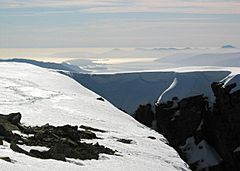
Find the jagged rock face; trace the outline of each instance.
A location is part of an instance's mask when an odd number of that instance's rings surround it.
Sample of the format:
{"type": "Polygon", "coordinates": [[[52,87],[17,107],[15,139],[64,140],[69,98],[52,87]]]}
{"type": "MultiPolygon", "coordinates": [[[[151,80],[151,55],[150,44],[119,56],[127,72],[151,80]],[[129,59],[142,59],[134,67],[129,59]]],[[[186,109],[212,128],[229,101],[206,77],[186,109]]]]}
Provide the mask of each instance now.
{"type": "Polygon", "coordinates": [[[171,146],[173,146],[191,167],[194,170],[199,170],[207,168],[210,170],[240,170],[240,95],[240,90],[230,94],[231,90],[237,85],[233,84],[225,87],[222,83],[213,83],[212,87],[216,100],[212,108],[210,108],[207,99],[202,95],[186,98],[178,102],[175,100],[156,105],[156,112],[157,128],[168,140],[171,146]]]}
{"type": "Polygon", "coordinates": [[[225,170],[240,170],[240,151],[237,149],[240,145],[240,90],[230,93],[231,89],[237,85],[233,84],[225,87],[218,83],[213,83],[212,88],[216,97],[216,102],[214,105],[212,115],[209,116],[206,121],[206,128],[207,126],[206,134],[209,140],[219,154],[223,159],[225,167],[225,170]]]}
{"type": "Polygon", "coordinates": [[[169,141],[173,147],[177,147],[183,144],[185,144],[185,140],[189,137],[195,134],[196,131],[204,115],[208,112],[207,109],[207,103],[205,98],[201,95],[199,96],[191,97],[180,101],[177,106],[173,107],[174,102],[169,102],[166,104],[160,104],[160,105],[156,107],[156,117],[158,130],[164,134],[169,141]]]}

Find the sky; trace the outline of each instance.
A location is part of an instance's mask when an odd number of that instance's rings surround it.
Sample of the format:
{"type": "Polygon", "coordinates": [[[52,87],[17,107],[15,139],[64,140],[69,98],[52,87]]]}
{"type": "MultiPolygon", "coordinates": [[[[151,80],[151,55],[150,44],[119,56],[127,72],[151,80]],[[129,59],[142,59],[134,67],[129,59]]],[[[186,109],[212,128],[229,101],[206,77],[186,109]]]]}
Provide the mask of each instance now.
{"type": "Polygon", "coordinates": [[[0,0],[0,48],[54,48],[105,47],[215,47],[230,44],[240,47],[240,0],[141,0],[0,0]]]}

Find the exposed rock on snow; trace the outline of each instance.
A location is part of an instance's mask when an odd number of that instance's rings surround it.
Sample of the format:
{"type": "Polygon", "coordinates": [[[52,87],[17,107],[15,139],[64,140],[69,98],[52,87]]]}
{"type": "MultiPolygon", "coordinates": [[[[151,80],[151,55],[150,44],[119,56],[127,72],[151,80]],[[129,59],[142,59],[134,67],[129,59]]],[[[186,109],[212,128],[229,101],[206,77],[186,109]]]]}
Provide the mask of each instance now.
{"type": "MultiPolygon", "coordinates": [[[[15,113],[7,115],[0,115],[1,122],[0,123],[0,134],[4,140],[11,144],[10,148],[14,151],[28,155],[32,157],[35,157],[43,159],[54,159],[59,160],[66,161],[66,158],[74,158],[83,160],[90,159],[99,159],[99,154],[102,153],[113,155],[115,152],[112,150],[98,144],[91,144],[80,142],[83,139],[95,139],[97,138],[96,134],[88,130],[84,131],[80,131],[77,126],[73,126],[67,125],[55,127],[48,124],[40,127],[36,126],[37,127],[24,126],[20,123],[21,113],[15,113]],[[17,144],[25,145],[30,146],[44,146],[50,148],[49,150],[45,151],[40,151],[32,149],[29,152],[19,147],[17,144]],[[23,133],[21,134],[17,134],[12,132],[11,126],[12,124],[23,133]],[[23,136],[22,134],[31,134],[33,136],[23,136]]],[[[99,129],[92,128],[92,130],[97,130],[99,129]]]]}
{"type": "Polygon", "coordinates": [[[118,139],[117,141],[127,144],[131,144],[133,141],[134,140],[128,139],[118,139]]]}
{"type": "Polygon", "coordinates": [[[101,97],[98,97],[97,100],[103,101],[105,100],[101,97]]]}
{"type": "Polygon", "coordinates": [[[91,131],[104,133],[107,132],[107,131],[95,128],[93,128],[88,126],[80,125],[82,126],[78,127],[86,130],[90,130],[91,131]]]}
{"type": "Polygon", "coordinates": [[[0,159],[8,162],[12,162],[12,160],[8,157],[0,157],[0,159]]]}

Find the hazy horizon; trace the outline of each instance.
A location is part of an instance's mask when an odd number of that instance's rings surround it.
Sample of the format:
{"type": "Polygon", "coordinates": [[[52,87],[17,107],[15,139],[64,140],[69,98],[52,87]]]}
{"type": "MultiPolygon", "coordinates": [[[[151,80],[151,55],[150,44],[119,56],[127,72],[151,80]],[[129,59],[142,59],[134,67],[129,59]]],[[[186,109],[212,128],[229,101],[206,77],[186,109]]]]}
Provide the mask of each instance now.
{"type": "Polygon", "coordinates": [[[205,47],[217,47],[226,44],[231,44],[240,47],[240,0],[234,0],[227,1],[219,0],[206,0],[202,1],[186,0],[135,0],[131,1],[125,0],[85,0],[87,1],[73,0],[69,1],[65,0],[48,0],[44,1],[34,0],[24,0],[20,1],[10,0],[0,0],[0,48],[52,48],[97,47],[101,48],[106,47],[205,47]]]}
{"type": "Polygon", "coordinates": [[[37,60],[41,61],[56,62],[63,62],[76,59],[91,60],[95,61],[95,63],[103,63],[108,64],[106,63],[124,62],[124,63],[128,62],[149,61],[153,61],[160,58],[179,54],[181,58],[182,54],[192,54],[192,55],[208,53],[233,53],[240,52],[240,47],[230,48],[224,48],[221,46],[218,47],[153,47],[149,48],[149,47],[143,48],[145,47],[125,48],[122,47],[118,48],[110,48],[112,47],[106,48],[0,48],[0,59],[20,58],[37,60]]]}

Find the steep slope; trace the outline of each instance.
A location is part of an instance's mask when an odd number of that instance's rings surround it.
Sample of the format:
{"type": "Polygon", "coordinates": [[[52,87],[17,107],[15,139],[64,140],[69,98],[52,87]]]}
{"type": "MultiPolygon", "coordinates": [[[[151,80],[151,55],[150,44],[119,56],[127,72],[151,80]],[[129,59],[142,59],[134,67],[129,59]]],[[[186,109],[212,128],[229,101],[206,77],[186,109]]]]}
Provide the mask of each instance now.
{"type": "MultiPolygon", "coordinates": [[[[110,148],[118,151],[118,156],[101,155],[100,160],[75,160],[74,162],[80,164],[80,166],[73,163],[69,163],[53,160],[43,160],[26,156],[26,155],[14,152],[9,148],[9,144],[5,142],[0,147],[0,157],[7,156],[14,160],[14,164],[0,160],[1,170],[50,170],[79,170],[148,170],[188,170],[185,163],[181,160],[176,152],[164,142],[166,141],[164,137],[140,124],[132,118],[119,110],[106,101],[96,100],[99,96],[88,90],[70,78],[55,72],[51,72],[46,69],[41,68],[27,64],[11,63],[0,63],[1,72],[0,73],[0,113],[22,112],[22,122],[27,125],[42,125],[48,123],[55,125],[62,125],[66,124],[79,125],[86,125],[108,131],[105,133],[96,133],[102,139],[92,140],[88,140],[88,142],[97,142],[110,148]],[[118,138],[133,140],[131,144],[125,144],[117,141],[118,138]],[[157,139],[151,139],[147,136],[155,137],[157,139]]],[[[27,149],[29,147],[22,146],[27,149]]]]}

